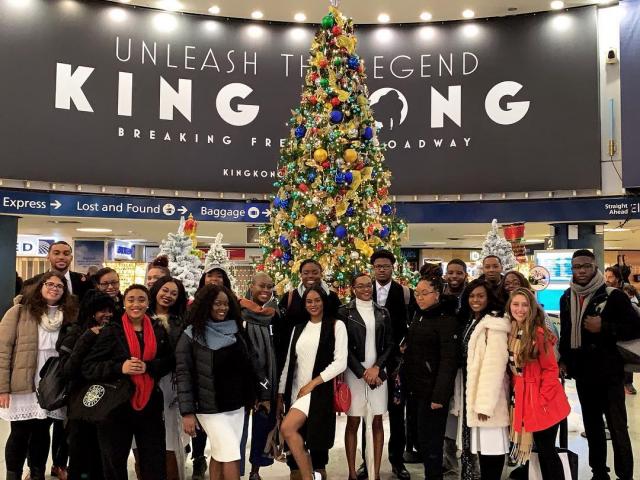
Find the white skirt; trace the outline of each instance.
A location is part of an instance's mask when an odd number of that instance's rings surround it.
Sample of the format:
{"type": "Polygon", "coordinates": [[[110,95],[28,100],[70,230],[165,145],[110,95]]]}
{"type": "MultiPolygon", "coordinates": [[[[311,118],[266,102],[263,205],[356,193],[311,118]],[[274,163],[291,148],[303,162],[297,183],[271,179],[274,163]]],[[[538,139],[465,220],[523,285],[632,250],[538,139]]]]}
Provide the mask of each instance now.
{"type": "Polygon", "coordinates": [[[305,416],[309,416],[311,393],[299,398],[292,404],[291,408],[294,408],[302,412],[305,416]]]}
{"type": "Polygon", "coordinates": [[[230,462],[240,460],[241,456],[240,451],[240,446],[244,423],[245,409],[242,407],[234,411],[215,414],[197,414],[196,416],[198,421],[210,440],[211,448],[211,455],[213,459],[219,462],[230,462]]]}
{"type": "Polygon", "coordinates": [[[357,417],[365,417],[367,410],[367,402],[373,415],[382,415],[387,412],[388,392],[387,388],[388,382],[386,381],[375,389],[371,389],[366,383],[363,378],[358,379],[354,373],[349,368],[345,372],[345,380],[351,392],[351,405],[346,416],[357,417]]]}
{"type": "Polygon", "coordinates": [[[473,454],[494,455],[502,455],[508,453],[510,444],[508,427],[471,427],[471,451],[473,454]]]}

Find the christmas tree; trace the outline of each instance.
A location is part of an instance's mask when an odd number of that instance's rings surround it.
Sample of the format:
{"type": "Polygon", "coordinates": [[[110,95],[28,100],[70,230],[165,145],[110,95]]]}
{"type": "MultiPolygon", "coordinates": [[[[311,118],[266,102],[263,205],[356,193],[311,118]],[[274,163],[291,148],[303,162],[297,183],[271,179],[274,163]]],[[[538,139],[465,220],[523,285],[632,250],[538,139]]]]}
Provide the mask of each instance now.
{"type": "Polygon", "coordinates": [[[384,146],[379,142],[373,113],[369,104],[363,60],[357,55],[353,21],[331,6],[330,11],[323,19],[311,47],[309,65],[302,91],[300,105],[292,111],[290,135],[281,151],[278,167],[279,180],[273,185],[277,188],[270,210],[270,222],[261,232],[261,244],[264,256],[262,267],[274,278],[278,295],[299,282],[298,273],[300,263],[309,257],[317,260],[323,267],[325,276],[342,299],[348,298],[350,278],[353,273],[370,270],[369,257],[376,249],[392,250],[398,259],[398,274],[410,274],[400,250],[400,238],[406,230],[406,224],[395,216],[395,209],[389,197],[391,173],[384,163],[384,146]]]}
{"type": "Polygon", "coordinates": [[[503,266],[504,271],[510,270],[514,269],[517,264],[517,261],[510,243],[499,234],[498,224],[496,219],[494,219],[491,225],[491,229],[488,233],[482,247],[481,258],[480,263],[486,256],[494,255],[500,258],[503,266]]]}
{"type": "Polygon", "coordinates": [[[160,247],[160,255],[165,255],[169,258],[169,263],[168,267],[173,277],[181,280],[189,297],[192,299],[197,289],[202,272],[201,260],[198,253],[194,251],[195,226],[195,222],[191,216],[185,223],[184,217],[181,218],[179,227],[177,233],[169,233],[167,239],[162,241],[160,247]]]}
{"type": "Polygon", "coordinates": [[[237,283],[235,277],[235,269],[230,262],[227,250],[222,245],[223,233],[218,233],[215,238],[213,243],[210,246],[210,248],[205,257],[205,271],[207,271],[211,268],[215,267],[223,269],[228,275],[231,285],[232,291],[236,292],[237,283]]]}

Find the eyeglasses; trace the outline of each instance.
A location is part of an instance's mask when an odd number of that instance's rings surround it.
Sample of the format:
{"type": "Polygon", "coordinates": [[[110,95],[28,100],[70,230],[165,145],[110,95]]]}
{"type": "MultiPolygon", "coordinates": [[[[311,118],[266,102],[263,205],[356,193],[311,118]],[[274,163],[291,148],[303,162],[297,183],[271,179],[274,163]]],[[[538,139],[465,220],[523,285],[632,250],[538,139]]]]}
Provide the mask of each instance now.
{"type": "Polygon", "coordinates": [[[111,286],[114,287],[118,286],[120,282],[118,281],[113,281],[109,282],[100,282],[98,285],[103,288],[107,288],[111,286]]]}
{"type": "Polygon", "coordinates": [[[361,290],[369,290],[373,288],[373,284],[369,283],[370,284],[357,284],[353,287],[356,289],[361,290]]]}
{"type": "Polygon", "coordinates": [[[418,297],[425,297],[431,294],[433,294],[437,292],[435,291],[428,291],[430,292],[424,291],[415,291],[415,296],[418,297]]]}
{"type": "Polygon", "coordinates": [[[383,265],[374,265],[374,269],[379,270],[390,270],[394,267],[391,265],[381,264],[383,265]]]}
{"type": "Polygon", "coordinates": [[[572,265],[571,269],[575,271],[578,270],[590,270],[594,268],[595,267],[594,264],[590,263],[586,263],[588,264],[576,264],[572,265]]]}
{"type": "Polygon", "coordinates": [[[47,289],[52,290],[60,290],[60,291],[64,290],[65,287],[64,286],[62,283],[46,282],[45,281],[44,285],[47,289]]]}

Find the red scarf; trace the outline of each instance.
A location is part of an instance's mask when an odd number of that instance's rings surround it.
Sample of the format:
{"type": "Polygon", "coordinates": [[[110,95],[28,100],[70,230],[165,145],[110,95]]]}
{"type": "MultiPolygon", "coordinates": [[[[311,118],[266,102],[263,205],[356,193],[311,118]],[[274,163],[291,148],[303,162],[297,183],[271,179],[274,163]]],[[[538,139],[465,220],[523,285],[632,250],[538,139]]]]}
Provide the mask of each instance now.
{"type": "MultiPolygon", "coordinates": [[[[127,314],[125,313],[122,318],[122,322],[126,338],[131,356],[147,362],[155,358],[157,349],[156,339],[150,318],[145,314],[143,321],[144,352],[141,354],[140,344],[132,323],[127,314]]],[[[152,393],[154,385],[154,380],[146,371],[144,374],[132,375],[130,377],[135,387],[135,391],[131,401],[133,409],[137,411],[144,409],[148,402],[152,393]]]]}

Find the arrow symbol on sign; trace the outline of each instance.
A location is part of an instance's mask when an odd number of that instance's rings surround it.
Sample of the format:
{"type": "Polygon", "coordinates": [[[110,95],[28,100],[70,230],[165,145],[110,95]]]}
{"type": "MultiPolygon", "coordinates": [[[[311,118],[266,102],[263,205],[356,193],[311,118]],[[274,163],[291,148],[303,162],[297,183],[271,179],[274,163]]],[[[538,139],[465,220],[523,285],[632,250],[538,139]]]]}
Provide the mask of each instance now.
{"type": "Polygon", "coordinates": [[[55,201],[50,203],[51,206],[56,210],[60,208],[62,204],[61,203],[59,200],[55,200],[55,201]]]}
{"type": "Polygon", "coordinates": [[[182,215],[186,214],[188,210],[185,206],[181,206],[178,210],[182,215]]]}
{"type": "Polygon", "coordinates": [[[269,217],[270,215],[270,211],[268,209],[261,211],[262,215],[269,217]]]}

